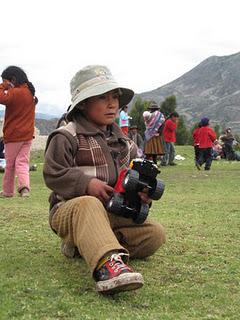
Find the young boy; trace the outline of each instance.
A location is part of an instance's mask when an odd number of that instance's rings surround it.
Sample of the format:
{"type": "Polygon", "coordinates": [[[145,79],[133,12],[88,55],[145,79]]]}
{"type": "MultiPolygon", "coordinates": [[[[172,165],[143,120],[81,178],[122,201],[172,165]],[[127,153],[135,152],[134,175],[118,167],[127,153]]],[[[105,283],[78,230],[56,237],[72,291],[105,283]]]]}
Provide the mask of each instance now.
{"type": "MultiPolygon", "coordinates": [[[[121,291],[140,288],[143,284],[143,278],[141,274],[133,271],[127,264],[129,256],[133,258],[142,258],[152,255],[165,241],[165,234],[163,228],[160,224],[147,220],[141,225],[135,224],[132,220],[106,212],[105,205],[113,191],[120,170],[129,166],[130,160],[136,156],[137,147],[121,130],[114,121],[119,108],[129,103],[134,94],[132,90],[119,87],[108,69],[104,66],[88,66],[78,72],[71,81],[72,104],[67,115],[69,122],[66,126],[56,130],[49,136],[45,153],[44,178],[47,186],[53,191],[50,197],[50,225],[62,240],[61,250],[67,257],[72,257],[77,253],[83,257],[89,267],[95,281],[97,291],[110,294],[121,291]]],[[[143,203],[150,203],[150,199],[145,191],[139,194],[143,203]]]]}
{"type": "Polygon", "coordinates": [[[199,138],[198,136],[199,142],[199,148],[200,154],[198,159],[196,163],[197,168],[200,170],[202,165],[205,163],[205,165],[204,169],[206,170],[210,170],[213,158],[212,146],[214,141],[216,140],[216,134],[213,129],[209,127],[209,120],[207,117],[203,117],[200,122],[201,126],[200,130],[199,131],[199,138]]]}
{"type": "Polygon", "coordinates": [[[172,112],[169,117],[165,122],[163,130],[163,137],[165,148],[165,156],[162,158],[161,165],[164,166],[168,165],[173,166],[177,164],[174,162],[175,156],[175,151],[174,144],[176,141],[176,131],[178,123],[179,118],[179,114],[176,112],[172,112]]]}

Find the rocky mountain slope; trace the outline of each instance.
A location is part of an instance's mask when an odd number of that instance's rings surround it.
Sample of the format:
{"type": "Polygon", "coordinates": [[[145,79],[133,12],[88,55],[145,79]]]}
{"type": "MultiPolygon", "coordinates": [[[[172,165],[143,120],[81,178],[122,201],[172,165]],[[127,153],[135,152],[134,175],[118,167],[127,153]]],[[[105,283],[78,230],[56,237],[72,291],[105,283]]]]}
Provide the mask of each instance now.
{"type": "Polygon", "coordinates": [[[199,121],[202,116],[206,116],[210,118],[213,125],[219,123],[222,127],[229,126],[236,132],[240,133],[240,52],[235,54],[227,56],[214,56],[210,57],[182,76],[175,80],[161,87],[154,90],[136,95],[135,100],[138,95],[143,99],[152,99],[160,103],[168,96],[175,95],[177,99],[177,110],[181,115],[185,115],[187,120],[187,125],[191,126],[195,122],[199,121]]]}

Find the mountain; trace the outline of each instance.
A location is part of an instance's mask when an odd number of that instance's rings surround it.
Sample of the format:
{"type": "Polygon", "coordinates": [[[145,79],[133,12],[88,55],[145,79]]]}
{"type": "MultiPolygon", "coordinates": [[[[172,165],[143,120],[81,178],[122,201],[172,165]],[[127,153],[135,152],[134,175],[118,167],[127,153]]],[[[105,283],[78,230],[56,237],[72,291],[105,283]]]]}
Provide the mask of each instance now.
{"type": "Polygon", "coordinates": [[[58,120],[57,118],[52,118],[54,119],[36,119],[35,121],[35,125],[39,131],[40,135],[47,135],[55,129],[56,129],[57,124],[58,120]]]}
{"type": "Polygon", "coordinates": [[[61,117],[57,115],[46,114],[42,113],[36,113],[35,115],[35,119],[39,119],[50,120],[55,119],[61,117]]]}
{"type": "MultiPolygon", "coordinates": [[[[60,116],[48,114],[38,113],[35,114],[35,119],[39,119],[50,120],[55,119],[60,117],[60,116]]],[[[5,111],[4,110],[0,110],[0,118],[3,118],[4,116],[5,111]]]]}
{"type": "Polygon", "coordinates": [[[154,100],[160,104],[167,96],[175,95],[177,100],[177,110],[179,114],[185,116],[187,125],[190,126],[194,123],[199,121],[201,117],[206,116],[210,118],[212,125],[219,124],[223,127],[228,126],[232,127],[234,132],[240,132],[240,52],[235,54],[227,56],[212,56],[202,62],[194,68],[177,79],[163,86],[151,91],[145,92],[135,96],[134,100],[139,96],[145,100],[154,100]]]}

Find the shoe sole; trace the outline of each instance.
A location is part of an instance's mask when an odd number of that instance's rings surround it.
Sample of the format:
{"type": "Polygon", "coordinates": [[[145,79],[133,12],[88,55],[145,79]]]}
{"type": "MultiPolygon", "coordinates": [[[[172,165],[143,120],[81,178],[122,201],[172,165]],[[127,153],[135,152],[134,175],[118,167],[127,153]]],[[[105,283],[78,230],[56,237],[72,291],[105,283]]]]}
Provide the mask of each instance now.
{"type": "Polygon", "coordinates": [[[124,273],[116,277],[109,280],[101,281],[100,281],[96,283],[96,290],[104,294],[114,294],[122,291],[126,291],[135,290],[142,287],[144,283],[143,276],[139,273],[124,273]]]}

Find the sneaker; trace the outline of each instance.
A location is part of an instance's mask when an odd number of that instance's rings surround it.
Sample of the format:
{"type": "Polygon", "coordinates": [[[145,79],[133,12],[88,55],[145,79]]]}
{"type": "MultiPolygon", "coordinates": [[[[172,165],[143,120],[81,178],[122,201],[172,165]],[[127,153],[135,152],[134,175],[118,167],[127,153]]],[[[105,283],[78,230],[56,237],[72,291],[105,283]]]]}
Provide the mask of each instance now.
{"type": "Polygon", "coordinates": [[[120,254],[115,253],[110,256],[101,260],[99,265],[94,272],[94,277],[96,281],[96,291],[106,294],[114,294],[123,291],[134,290],[139,288],[143,286],[144,281],[142,276],[140,273],[136,273],[127,265],[123,261],[121,256],[126,255],[125,253],[118,253],[120,254]]]}
{"type": "Polygon", "coordinates": [[[22,189],[21,188],[20,195],[22,197],[29,197],[30,195],[29,189],[25,187],[22,189]]]}
{"type": "Polygon", "coordinates": [[[168,164],[171,166],[176,166],[177,164],[173,162],[168,164]]]}
{"type": "Polygon", "coordinates": [[[0,194],[0,198],[9,198],[14,196],[12,195],[7,195],[3,193],[5,192],[1,191],[0,194]]]}

